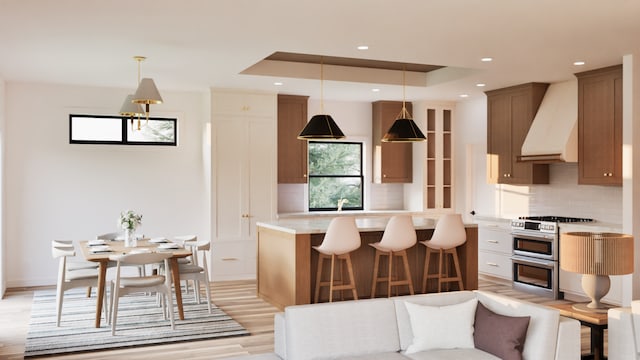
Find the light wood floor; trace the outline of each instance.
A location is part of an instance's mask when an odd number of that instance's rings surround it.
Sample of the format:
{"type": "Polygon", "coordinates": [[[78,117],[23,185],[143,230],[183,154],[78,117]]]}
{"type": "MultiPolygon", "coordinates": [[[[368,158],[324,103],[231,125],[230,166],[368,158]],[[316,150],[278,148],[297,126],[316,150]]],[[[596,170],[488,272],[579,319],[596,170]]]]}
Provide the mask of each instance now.
{"type": "MultiPolygon", "coordinates": [[[[159,360],[188,359],[192,360],[229,358],[240,355],[261,353],[273,351],[273,316],[279,310],[255,296],[256,286],[255,281],[235,281],[211,283],[213,302],[246,328],[252,334],[248,336],[223,339],[198,341],[173,344],[95,352],[40,358],[55,359],[151,359],[159,360]]],[[[28,326],[34,289],[10,289],[0,303],[0,359],[23,359],[25,342],[28,326]]],[[[482,278],[479,288],[538,303],[547,304],[562,302],[564,300],[552,300],[516,291],[507,284],[497,282],[482,278]]],[[[587,328],[582,328],[582,353],[588,353],[589,345],[589,333],[587,328]]]]}

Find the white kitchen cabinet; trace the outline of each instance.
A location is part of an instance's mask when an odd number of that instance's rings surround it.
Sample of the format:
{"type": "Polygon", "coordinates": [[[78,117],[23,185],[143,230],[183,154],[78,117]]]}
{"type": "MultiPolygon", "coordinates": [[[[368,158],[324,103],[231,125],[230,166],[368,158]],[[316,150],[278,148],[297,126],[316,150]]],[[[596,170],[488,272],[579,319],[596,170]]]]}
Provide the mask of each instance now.
{"type": "Polygon", "coordinates": [[[213,90],[211,103],[212,111],[212,203],[213,211],[211,277],[215,281],[225,280],[256,279],[256,222],[273,220],[277,211],[277,98],[275,94],[237,93],[233,92],[213,90]]]}
{"type": "Polygon", "coordinates": [[[424,210],[440,212],[443,210],[448,211],[452,210],[453,204],[453,181],[454,177],[453,170],[453,120],[455,104],[451,103],[427,103],[425,108],[420,107],[426,120],[425,135],[427,139],[424,169],[423,198],[424,210]]]}
{"type": "Polygon", "coordinates": [[[512,239],[510,227],[508,223],[492,222],[478,224],[478,259],[479,273],[508,280],[513,280],[513,275],[511,258],[512,254],[512,239]]]}

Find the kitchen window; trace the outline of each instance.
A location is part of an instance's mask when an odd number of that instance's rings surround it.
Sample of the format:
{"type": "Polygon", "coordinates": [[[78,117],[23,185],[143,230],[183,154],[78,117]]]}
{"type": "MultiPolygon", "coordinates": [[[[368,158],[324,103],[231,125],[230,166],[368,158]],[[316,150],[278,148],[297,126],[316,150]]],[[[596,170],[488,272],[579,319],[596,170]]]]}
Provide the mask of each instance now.
{"type": "Polygon", "coordinates": [[[309,172],[308,190],[309,194],[309,211],[325,211],[338,210],[341,205],[341,210],[363,210],[363,187],[364,179],[363,175],[362,144],[361,142],[309,141],[308,146],[309,172]]]}
{"type": "Polygon", "coordinates": [[[177,130],[177,118],[164,118],[152,117],[147,120],[146,118],[127,118],[119,116],[87,115],[69,114],[69,142],[72,144],[104,144],[127,145],[155,145],[176,146],[177,130]]]}

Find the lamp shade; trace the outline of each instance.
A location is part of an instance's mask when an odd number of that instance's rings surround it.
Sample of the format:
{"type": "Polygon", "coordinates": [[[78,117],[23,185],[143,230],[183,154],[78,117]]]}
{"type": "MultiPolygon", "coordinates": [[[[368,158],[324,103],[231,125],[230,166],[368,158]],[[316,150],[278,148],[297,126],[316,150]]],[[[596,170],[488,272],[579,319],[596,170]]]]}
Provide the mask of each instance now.
{"type": "Polygon", "coordinates": [[[383,137],[381,141],[384,142],[412,142],[425,141],[426,139],[425,135],[421,131],[412,119],[408,118],[398,118],[383,137]]]}
{"type": "Polygon", "coordinates": [[[327,139],[341,139],[346,137],[337,125],[330,115],[324,114],[319,114],[313,116],[304,128],[297,138],[302,140],[327,139]]]}
{"type": "Polygon", "coordinates": [[[119,112],[123,116],[129,117],[142,116],[144,115],[144,111],[141,105],[137,103],[133,103],[133,95],[131,94],[126,97],[123,103],[119,112]]]}
{"type": "Polygon", "coordinates": [[[623,234],[611,233],[573,232],[561,233],[560,246],[560,265],[563,270],[582,274],[605,275],[622,275],[634,272],[634,240],[632,236],[623,234]]]}
{"type": "Polygon", "coordinates": [[[153,80],[149,78],[143,78],[140,82],[138,87],[133,97],[132,102],[139,104],[162,104],[163,100],[159,93],[155,84],[153,80]]]}

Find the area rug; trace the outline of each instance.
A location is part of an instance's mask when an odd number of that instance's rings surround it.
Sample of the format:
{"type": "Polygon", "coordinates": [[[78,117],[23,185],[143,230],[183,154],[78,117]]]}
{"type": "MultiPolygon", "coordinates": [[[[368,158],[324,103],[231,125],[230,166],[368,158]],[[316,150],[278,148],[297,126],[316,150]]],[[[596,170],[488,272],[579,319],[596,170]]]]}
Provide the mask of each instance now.
{"type": "Polygon", "coordinates": [[[87,298],[85,289],[73,289],[65,293],[60,327],[56,327],[56,301],[55,290],[35,291],[34,296],[28,333],[25,345],[25,358],[37,356],[138,346],[246,335],[250,334],[244,328],[212,303],[212,314],[209,314],[206,303],[196,304],[192,296],[183,296],[184,320],[179,320],[174,301],[175,330],[171,329],[169,320],[163,320],[161,307],[156,306],[156,296],[126,296],[121,298],[118,313],[116,336],[111,336],[111,328],[103,318],[100,328],[94,328],[96,299],[94,293],[91,298],[87,298]]]}

